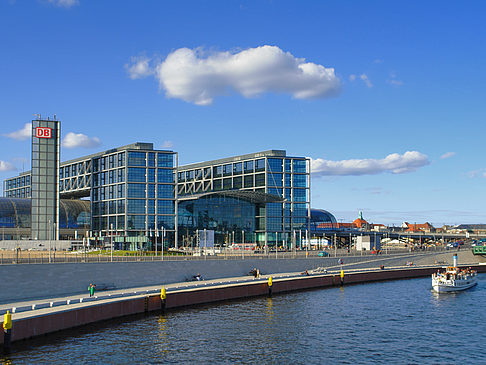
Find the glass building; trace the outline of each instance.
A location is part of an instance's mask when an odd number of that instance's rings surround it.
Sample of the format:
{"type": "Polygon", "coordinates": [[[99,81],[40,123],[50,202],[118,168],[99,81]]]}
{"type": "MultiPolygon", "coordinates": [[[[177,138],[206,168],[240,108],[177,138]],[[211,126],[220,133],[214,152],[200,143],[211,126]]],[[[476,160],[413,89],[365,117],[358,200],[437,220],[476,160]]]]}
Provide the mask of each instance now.
{"type": "Polygon", "coordinates": [[[298,244],[309,229],[310,213],[309,175],[310,169],[310,160],[303,157],[288,157],[283,150],[270,150],[257,153],[238,156],[178,167],[177,193],[179,198],[179,233],[184,244],[193,242],[198,229],[210,229],[215,231],[215,244],[242,243],[256,243],[260,246],[284,246],[288,248],[298,244]]]}
{"type": "MultiPolygon", "coordinates": [[[[177,155],[174,151],[154,150],[152,143],[137,143],[124,146],[61,163],[58,174],[58,186],[60,197],[64,199],[89,199],[90,209],[90,227],[88,235],[103,239],[113,235],[118,248],[154,248],[154,237],[163,233],[165,246],[195,246],[198,230],[214,230],[215,243],[221,245],[235,243],[255,243],[263,247],[273,246],[298,247],[309,231],[310,219],[310,161],[304,157],[291,157],[281,150],[272,150],[182,166],[177,166],[177,155]]],[[[11,198],[31,198],[31,172],[26,172],[4,182],[4,196],[11,198]]]]}
{"type": "MultiPolygon", "coordinates": [[[[152,143],[136,143],[61,163],[58,172],[58,186],[60,197],[66,199],[90,198],[90,229],[87,235],[99,237],[115,236],[115,242],[130,244],[146,243],[151,232],[163,228],[168,241],[175,239],[175,194],[174,183],[176,154],[172,151],[154,150],[152,143]]],[[[4,196],[13,198],[31,197],[31,171],[4,181],[4,196]]]]}

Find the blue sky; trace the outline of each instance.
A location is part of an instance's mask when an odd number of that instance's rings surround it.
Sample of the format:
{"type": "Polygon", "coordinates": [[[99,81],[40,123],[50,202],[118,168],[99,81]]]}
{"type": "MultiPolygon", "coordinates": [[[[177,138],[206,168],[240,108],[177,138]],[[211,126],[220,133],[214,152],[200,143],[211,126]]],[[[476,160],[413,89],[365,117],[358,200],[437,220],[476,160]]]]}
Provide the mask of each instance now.
{"type": "Polygon", "coordinates": [[[344,222],[355,219],[360,209],[369,222],[392,224],[429,221],[435,225],[486,222],[485,200],[486,164],[484,157],[486,91],[484,1],[186,1],[0,0],[0,117],[2,128],[0,139],[0,180],[30,168],[30,142],[19,133],[37,112],[46,117],[56,114],[61,121],[65,146],[61,152],[63,160],[138,141],[153,142],[156,147],[177,150],[182,164],[271,149],[286,149],[288,154],[313,158],[312,207],[327,209],[344,222]]]}

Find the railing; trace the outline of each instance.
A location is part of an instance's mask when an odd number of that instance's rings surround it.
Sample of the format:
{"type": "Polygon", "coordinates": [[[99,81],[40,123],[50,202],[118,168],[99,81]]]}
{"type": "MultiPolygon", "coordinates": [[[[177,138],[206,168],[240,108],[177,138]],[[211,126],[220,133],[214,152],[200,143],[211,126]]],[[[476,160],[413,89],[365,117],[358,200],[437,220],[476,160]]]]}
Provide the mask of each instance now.
{"type": "Polygon", "coordinates": [[[377,254],[372,254],[371,251],[361,251],[341,249],[315,250],[279,251],[271,250],[266,253],[256,253],[248,250],[231,250],[227,249],[215,254],[205,254],[196,250],[181,251],[177,253],[165,252],[163,258],[159,252],[157,256],[152,252],[147,252],[141,251],[132,253],[129,255],[119,255],[115,250],[113,256],[109,253],[98,251],[75,252],[65,251],[51,251],[50,257],[48,251],[28,251],[8,250],[0,251],[0,264],[38,264],[61,263],[83,263],[136,262],[163,261],[209,260],[229,260],[252,259],[280,259],[307,258],[319,258],[319,252],[326,252],[323,257],[381,256],[395,255],[415,253],[436,252],[447,252],[448,248],[441,246],[417,250],[412,250],[409,248],[382,248],[381,252],[377,254]]]}

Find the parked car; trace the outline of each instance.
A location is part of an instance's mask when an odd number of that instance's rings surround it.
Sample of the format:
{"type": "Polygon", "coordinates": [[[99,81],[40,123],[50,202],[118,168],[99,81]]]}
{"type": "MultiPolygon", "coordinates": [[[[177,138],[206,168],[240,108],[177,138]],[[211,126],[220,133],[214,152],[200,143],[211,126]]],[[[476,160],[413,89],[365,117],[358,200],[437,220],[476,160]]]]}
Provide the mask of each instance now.
{"type": "Polygon", "coordinates": [[[319,253],[318,251],[318,256],[321,257],[325,257],[330,256],[328,252],[324,251],[320,251],[319,253]]]}

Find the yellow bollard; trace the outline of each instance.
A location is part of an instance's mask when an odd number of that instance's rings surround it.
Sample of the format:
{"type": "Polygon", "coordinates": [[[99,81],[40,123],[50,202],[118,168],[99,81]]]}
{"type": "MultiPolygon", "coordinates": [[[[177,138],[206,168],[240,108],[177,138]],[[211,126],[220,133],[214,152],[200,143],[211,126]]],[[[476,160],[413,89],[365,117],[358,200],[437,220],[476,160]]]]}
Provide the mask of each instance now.
{"type": "Polygon", "coordinates": [[[12,322],[11,315],[9,311],[7,311],[7,312],[4,316],[3,328],[4,330],[8,330],[12,328],[12,322]]]}
{"type": "Polygon", "coordinates": [[[4,334],[3,346],[4,352],[8,354],[10,352],[11,342],[12,321],[11,315],[9,311],[7,311],[7,312],[4,316],[4,320],[3,324],[4,334]]]}
{"type": "Polygon", "coordinates": [[[162,287],[160,296],[161,300],[161,312],[163,313],[165,312],[166,304],[166,291],[165,287],[162,287]]]}

